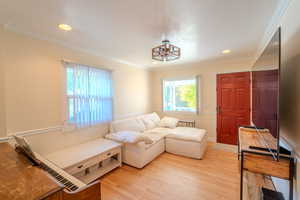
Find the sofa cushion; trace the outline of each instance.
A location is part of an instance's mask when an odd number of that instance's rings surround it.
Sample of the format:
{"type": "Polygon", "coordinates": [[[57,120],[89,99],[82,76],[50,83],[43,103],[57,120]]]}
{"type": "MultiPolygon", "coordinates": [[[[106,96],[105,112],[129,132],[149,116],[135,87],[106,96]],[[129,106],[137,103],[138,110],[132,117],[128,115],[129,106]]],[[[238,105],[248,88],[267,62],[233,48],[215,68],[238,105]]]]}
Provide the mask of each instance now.
{"type": "Polygon", "coordinates": [[[163,137],[164,137],[169,134],[173,132],[172,131],[175,129],[166,128],[162,127],[158,127],[153,129],[147,130],[143,133],[150,134],[159,135],[163,137]]]}
{"type": "Polygon", "coordinates": [[[160,121],[160,119],[158,115],[154,112],[154,113],[144,115],[140,117],[144,124],[147,130],[148,129],[152,129],[158,126],[160,121]]]}
{"type": "Polygon", "coordinates": [[[205,136],[206,134],[206,130],[202,129],[186,127],[178,127],[174,129],[173,129],[171,133],[167,135],[166,134],[166,138],[170,138],[182,140],[188,141],[201,142],[205,136]]]}
{"type": "Polygon", "coordinates": [[[117,120],[112,122],[111,125],[111,132],[129,131],[133,131],[142,132],[146,129],[142,121],[138,118],[131,118],[133,119],[117,120]]]}
{"type": "Polygon", "coordinates": [[[152,112],[154,113],[148,114],[148,117],[158,126],[161,119],[160,118],[156,112],[152,112]]]}
{"type": "Polygon", "coordinates": [[[150,118],[146,117],[142,117],[141,119],[143,122],[145,126],[145,127],[147,130],[152,129],[156,127],[157,127],[157,126],[154,121],[153,122],[150,118]]]}
{"type": "Polygon", "coordinates": [[[143,143],[141,144],[144,145],[145,149],[147,149],[159,142],[159,141],[164,140],[164,136],[156,134],[143,133],[143,135],[149,138],[153,141],[151,144],[147,144],[143,143]]]}
{"type": "Polygon", "coordinates": [[[160,127],[172,128],[176,128],[177,124],[179,120],[177,118],[169,117],[166,117],[162,118],[159,124],[160,127]]]}
{"type": "Polygon", "coordinates": [[[117,142],[126,143],[131,143],[133,144],[141,142],[145,142],[145,144],[150,144],[154,142],[147,136],[138,132],[134,131],[119,131],[121,132],[112,133],[105,135],[105,138],[108,139],[113,140],[117,142]]]}
{"type": "Polygon", "coordinates": [[[166,152],[172,153],[173,154],[180,155],[196,159],[202,159],[206,149],[208,141],[207,140],[207,135],[203,137],[201,142],[189,141],[179,139],[167,138],[166,138],[165,142],[166,148],[166,152]]]}
{"type": "Polygon", "coordinates": [[[165,141],[166,140],[162,139],[156,143],[150,146],[146,146],[144,143],[132,144],[125,144],[122,149],[122,161],[127,164],[138,168],[143,168],[145,165],[149,163],[159,155],[165,151],[165,141]]]}

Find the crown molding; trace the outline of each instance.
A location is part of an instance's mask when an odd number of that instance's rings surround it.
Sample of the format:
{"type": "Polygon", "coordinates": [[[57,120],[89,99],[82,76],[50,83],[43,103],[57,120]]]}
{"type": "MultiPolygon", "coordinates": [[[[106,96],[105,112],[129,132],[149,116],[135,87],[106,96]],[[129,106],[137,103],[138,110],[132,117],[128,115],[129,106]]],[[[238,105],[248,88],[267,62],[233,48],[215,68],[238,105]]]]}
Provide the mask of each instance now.
{"type": "Polygon", "coordinates": [[[100,57],[104,59],[112,61],[117,63],[134,67],[141,69],[141,68],[144,69],[145,68],[144,66],[129,62],[119,59],[113,57],[105,56],[94,50],[90,49],[83,48],[70,44],[70,43],[55,39],[52,38],[47,36],[43,36],[39,34],[23,30],[20,29],[13,25],[8,23],[9,24],[2,24],[2,25],[4,29],[5,30],[13,32],[30,37],[31,38],[41,40],[60,45],[60,46],[71,49],[72,50],[77,51],[91,55],[96,57],[100,57]]]}
{"type": "Polygon", "coordinates": [[[266,29],[263,37],[261,40],[257,49],[257,53],[255,54],[255,58],[253,64],[258,58],[261,54],[268,43],[271,39],[274,34],[280,26],[281,21],[285,14],[292,0],[279,0],[279,2],[275,12],[272,17],[266,29]]]}

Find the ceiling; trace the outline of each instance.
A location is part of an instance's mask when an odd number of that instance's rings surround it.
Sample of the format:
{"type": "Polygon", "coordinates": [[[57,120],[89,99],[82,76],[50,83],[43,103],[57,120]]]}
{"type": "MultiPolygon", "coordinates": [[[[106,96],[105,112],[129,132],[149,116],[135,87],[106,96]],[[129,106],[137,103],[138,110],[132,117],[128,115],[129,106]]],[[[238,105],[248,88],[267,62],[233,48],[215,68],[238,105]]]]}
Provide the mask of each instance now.
{"type": "Polygon", "coordinates": [[[183,63],[197,62],[216,59],[230,59],[254,56],[265,32],[281,0],[162,0],[63,0],[50,0],[46,1],[40,0],[0,0],[0,23],[11,29],[45,39],[58,42],[71,47],[82,49],[97,55],[142,67],[150,67],[161,66],[162,63],[151,61],[151,48],[160,44],[163,39],[167,38],[182,49],[182,58],[174,63],[183,63]],[[56,26],[61,23],[69,24],[74,28],[69,32],[60,31],[56,26]],[[231,49],[231,53],[225,55],[221,54],[223,49],[231,49]]]}

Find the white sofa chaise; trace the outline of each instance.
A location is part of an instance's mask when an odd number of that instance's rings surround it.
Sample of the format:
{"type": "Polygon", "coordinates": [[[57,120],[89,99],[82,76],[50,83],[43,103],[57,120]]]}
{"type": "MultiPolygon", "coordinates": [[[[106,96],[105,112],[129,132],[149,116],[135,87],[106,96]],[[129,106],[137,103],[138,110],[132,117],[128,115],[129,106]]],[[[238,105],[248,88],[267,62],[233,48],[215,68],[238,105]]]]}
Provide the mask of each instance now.
{"type": "Polygon", "coordinates": [[[205,130],[203,129],[199,129],[187,127],[178,127],[173,131],[176,133],[168,134],[166,137],[165,143],[167,152],[175,154],[193,158],[200,159],[202,158],[206,148],[207,144],[207,135],[205,130]]]}
{"type": "Polygon", "coordinates": [[[197,159],[201,159],[205,151],[207,144],[207,135],[206,130],[202,129],[186,127],[167,128],[159,127],[160,119],[156,113],[149,114],[128,119],[113,121],[111,124],[111,132],[130,131],[136,131],[147,136],[154,141],[152,144],[146,144],[142,142],[135,144],[127,144],[123,145],[122,150],[122,154],[123,162],[127,164],[138,168],[142,168],[154,159],[159,155],[165,151],[175,154],[189,157],[197,159]]]}

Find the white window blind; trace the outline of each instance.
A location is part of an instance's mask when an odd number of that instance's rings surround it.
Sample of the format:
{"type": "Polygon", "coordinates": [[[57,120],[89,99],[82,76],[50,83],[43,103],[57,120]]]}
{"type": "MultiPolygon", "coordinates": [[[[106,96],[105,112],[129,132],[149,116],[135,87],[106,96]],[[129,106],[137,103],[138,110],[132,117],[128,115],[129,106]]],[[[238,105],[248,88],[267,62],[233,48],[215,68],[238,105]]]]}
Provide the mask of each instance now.
{"type": "Polygon", "coordinates": [[[78,127],[82,127],[94,125],[99,123],[111,121],[112,119],[112,106],[113,102],[112,89],[112,80],[110,71],[94,68],[78,64],[70,63],[65,63],[66,68],[67,90],[68,118],[69,123],[75,124],[78,127]]]}
{"type": "Polygon", "coordinates": [[[191,78],[193,79],[173,80],[163,80],[163,111],[180,111],[193,112],[197,112],[198,104],[198,79],[196,78],[191,78]]]}

